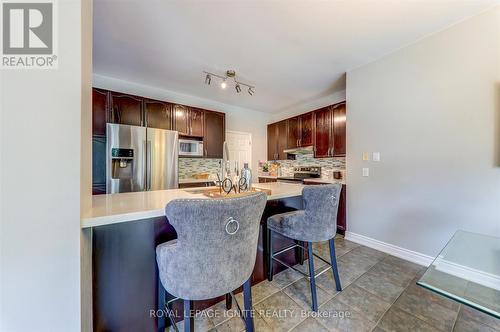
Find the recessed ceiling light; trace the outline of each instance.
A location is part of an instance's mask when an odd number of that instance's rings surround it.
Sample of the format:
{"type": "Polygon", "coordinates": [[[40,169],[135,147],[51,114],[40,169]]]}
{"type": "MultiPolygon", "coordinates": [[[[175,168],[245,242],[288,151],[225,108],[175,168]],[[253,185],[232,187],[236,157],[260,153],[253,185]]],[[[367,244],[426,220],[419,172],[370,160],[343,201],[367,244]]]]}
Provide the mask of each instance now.
{"type": "Polygon", "coordinates": [[[227,87],[227,84],[225,80],[222,82],[221,83],[221,88],[224,89],[227,87]]]}

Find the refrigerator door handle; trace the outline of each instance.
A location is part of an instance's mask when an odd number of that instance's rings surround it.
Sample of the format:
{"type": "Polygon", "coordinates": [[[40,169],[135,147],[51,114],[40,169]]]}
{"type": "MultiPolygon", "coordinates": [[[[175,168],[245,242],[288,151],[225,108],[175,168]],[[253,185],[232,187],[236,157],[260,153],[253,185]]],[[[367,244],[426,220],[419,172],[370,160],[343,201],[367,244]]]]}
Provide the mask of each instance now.
{"type": "Polygon", "coordinates": [[[146,179],[146,190],[151,190],[152,169],[152,158],[151,141],[147,139],[146,144],[146,174],[147,172],[146,179]]]}

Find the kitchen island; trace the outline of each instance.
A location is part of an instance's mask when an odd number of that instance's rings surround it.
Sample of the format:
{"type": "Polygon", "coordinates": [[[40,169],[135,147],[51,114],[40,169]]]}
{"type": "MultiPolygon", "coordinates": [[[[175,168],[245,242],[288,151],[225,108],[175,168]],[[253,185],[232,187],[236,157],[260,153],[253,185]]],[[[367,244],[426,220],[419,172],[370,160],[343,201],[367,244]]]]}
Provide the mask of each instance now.
{"type": "MultiPolygon", "coordinates": [[[[92,234],[92,296],[93,330],[98,331],[157,331],[157,319],[150,316],[150,311],[156,309],[158,282],[155,249],[158,244],[177,238],[175,230],[167,221],[164,212],[165,205],[172,200],[181,198],[194,199],[210,199],[201,192],[200,188],[178,189],[93,196],[93,208],[83,217],[81,227],[92,234]]],[[[275,214],[302,208],[301,192],[304,186],[300,184],[278,183],[254,184],[257,189],[270,190],[267,204],[262,218],[256,262],[252,278],[253,285],[265,279],[266,268],[264,259],[265,223],[268,216],[275,214]]],[[[296,265],[302,258],[299,252],[291,251],[282,258],[290,265],[296,265]]],[[[225,298],[223,297],[204,301],[196,301],[194,305],[195,309],[207,308],[225,298]]],[[[276,234],[274,240],[275,248],[285,247],[293,242],[276,234]]],[[[274,268],[276,272],[283,270],[283,266],[275,264],[274,268]]]]}

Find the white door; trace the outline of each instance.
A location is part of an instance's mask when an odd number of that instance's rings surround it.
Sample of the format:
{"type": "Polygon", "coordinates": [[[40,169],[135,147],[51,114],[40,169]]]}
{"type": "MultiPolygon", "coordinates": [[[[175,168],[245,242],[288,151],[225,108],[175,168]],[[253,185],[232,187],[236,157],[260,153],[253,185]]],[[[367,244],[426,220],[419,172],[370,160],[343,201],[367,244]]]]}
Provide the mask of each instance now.
{"type": "Polygon", "coordinates": [[[226,131],[226,141],[228,146],[229,154],[229,159],[231,162],[231,167],[234,167],[234,162],[237,161],[238,163],[238,169],[242,168],[244,163],[248,163],[250,168],[252,167],[252,137],[251,133],[244,132],[230,131],[226,131]]]}

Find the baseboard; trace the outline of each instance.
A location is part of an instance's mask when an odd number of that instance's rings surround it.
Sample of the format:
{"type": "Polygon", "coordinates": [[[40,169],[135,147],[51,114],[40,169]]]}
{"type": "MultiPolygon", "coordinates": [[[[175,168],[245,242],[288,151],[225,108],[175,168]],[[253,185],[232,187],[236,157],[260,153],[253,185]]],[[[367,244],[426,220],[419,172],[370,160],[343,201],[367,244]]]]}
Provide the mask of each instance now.
{"type": "Polygon", "coordinates": [[[433,262],[434,258],[430,256],[400,247],[367,237],[366,236],[346,231],[345,235],[345,239],[392,255],[414,263],[425,266],[429,266],[433,262]]]}

